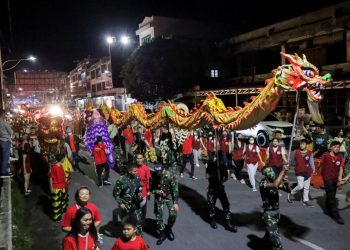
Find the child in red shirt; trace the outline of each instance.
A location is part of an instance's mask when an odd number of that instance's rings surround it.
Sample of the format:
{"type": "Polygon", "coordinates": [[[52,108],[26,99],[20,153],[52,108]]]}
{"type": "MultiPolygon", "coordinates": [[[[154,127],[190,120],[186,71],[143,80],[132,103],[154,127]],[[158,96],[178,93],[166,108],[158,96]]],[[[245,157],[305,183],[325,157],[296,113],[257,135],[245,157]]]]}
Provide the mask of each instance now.
{"type": "Polygon", "coordinates": [[[124,221],[123,222],[123,235],[122,237],[117,239],[114,244],[111,250],[148,250],[148,246],[147,245],[142,237],[136,235],[137,229],[137,221],[134,217],[130,216],[131,217],[125,217],[124,221]]]}
{"type": "Polygon", "coordinates": [[[109,168],[107,162],[107,148],[106,144],[103,143],[102,138],[101,136],[98,136],[93,149],[93,154],[96,167],[96,169],[98,180],[98,186],[102,188],[102,184],[106,185],[110,185],[112,184],[108,181],[109,177],[109,168]],[[104,172],[103,183],[102,180],[102,173],[104,172]]]}
{"type": "Polygon", "coordinates": [[[63,239],[63,243],[62,250],[101,250],[98,246],[97,233],[93,220],[92,213],[88,208],[82,207],[77,211],[74,219],[72,223],[72,229],[70,233],[63,239]]]}
{"type": "Polygon", "coordinates": [[[344,179],[342,178],[344,165],[343,159],[339,153],[340,149],[340,142],[333,140],[330,145],[330,152],[325,152],[322,156],[321,162],[323,166],[322,169],[322,173],[326,194],[326,199],[325,201],[326,205],[326,209],[329,215],[339,224],[344,224],[344,220],[341,217],[338,210],[338,206],[336,196],[337,191],[337,187],[344,184],[344,179]]]}
{"type": "Polygon", "coordinates": [[[72,228],[71,224],[75,217],[75,215],[78,209],[82,207],[88,208],[91,212],[94,222],[94,224],[96,228],[100,225],[101,221],[101,215],[98,209],[95,204],[89,202],[91,196],[91,192],[89,188],[85,186],[82,186],[77,189],[75,196],[76,204],[71,205],[67,210],[63,217],[61,224],[61,229],[65,232],[71,232],[72,228]]]}
{"type": "Polygon", "coordinates": [[[51,166],[50,171],[48,176],[50,185],[50,195],[52,214],[52,219],[55,221],[60,221],[61,217],[65,210],[67,206],[68,199],[67,192],[67,184],[64,170],[61,164],[64,159],[65,155],[59,153],[55,155],[51,154],[49,156],[49,162],[51,166]]]}

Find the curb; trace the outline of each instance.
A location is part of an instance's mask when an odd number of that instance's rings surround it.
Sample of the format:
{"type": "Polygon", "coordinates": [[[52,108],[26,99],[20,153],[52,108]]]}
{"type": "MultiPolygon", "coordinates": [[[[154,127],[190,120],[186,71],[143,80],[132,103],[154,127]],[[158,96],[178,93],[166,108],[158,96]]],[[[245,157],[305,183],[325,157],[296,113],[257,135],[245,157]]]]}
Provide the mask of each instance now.
{"type": "Polygon", "coordinates": [[[1,223],[0,227],[1,231],[0,240],[0,249],[12,250],[13,246],[12,245],[12,211],[11,190],[11,178],[5,178],[4,180],[3,178],[1,197],[1,204],[0,219],[1,223]]]}

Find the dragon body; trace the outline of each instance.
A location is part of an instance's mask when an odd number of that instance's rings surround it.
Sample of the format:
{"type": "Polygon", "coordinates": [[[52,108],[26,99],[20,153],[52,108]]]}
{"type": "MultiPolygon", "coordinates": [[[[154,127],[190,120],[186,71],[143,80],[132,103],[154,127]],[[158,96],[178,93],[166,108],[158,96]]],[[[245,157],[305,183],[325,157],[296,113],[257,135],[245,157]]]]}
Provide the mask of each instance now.
{"type": "Polygon", "coordinates": [[[304,54],[301,58],[296,54],[293,55],[281,53],[282,56],[288,60],[290,64],[280,66],[272,71],[273,77],[266,80],[266,84],[265,88],[261,89],[259,95],[251,97],[251,103],[245,102],[243,107],[237,107],[233,108],[225,106],[221,99],[209,93],[199,108],[195,109],[190,113],[185,113],[173,103],[169,102],[164,102],[155,113],[147,114],[141,103],[137,102],[130,105],[126,112],[121,112],[115,108],[102,107],[103,113],[110,118],[118,126],[122,126],[129,123],[133,120],[137,120],[144,126],[148,128],[157,128],[164,124],[169,122],[180,128],[189,129],[200,127],[209,124],[215,127],[224,127],[234,130],[241,130],[249,128],[255,125],[266,117],[276,106],[282,94],[285,90],[306,91],[310,102],[320,102],[322,98],[320,91],[324,86],[330,82],[330,74],[327,74],[323,77],[319,75],[319,70],[307,60],[304,54]]]}

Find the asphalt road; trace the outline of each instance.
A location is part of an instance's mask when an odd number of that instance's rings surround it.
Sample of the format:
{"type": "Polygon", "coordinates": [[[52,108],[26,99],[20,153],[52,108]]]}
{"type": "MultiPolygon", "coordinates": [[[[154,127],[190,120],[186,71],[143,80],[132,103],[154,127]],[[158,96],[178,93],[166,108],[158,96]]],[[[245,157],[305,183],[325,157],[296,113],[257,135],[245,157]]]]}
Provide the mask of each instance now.
{"type": "MultiPolygon", "coordinates": [[[[195,250],[210,249],[267,249],[262,238],[265,232],[263,223],[261,219],[261,200],[259,192],[252,192],[249,187],[231,179],[225,184],[233,215],[233,222],[238,228],[238,233],[232,233],[225,230],[221,224],[216,230],[210,228],[208,221],[206,194],[207,182],[205,178],[205,170],[203,166],[196,168],[195,175],[199,178],[195,182],[186,175],[180,181],[180,210],[177,221],[173,229],[176,239],[172,242],[167,240],[160,246],[156,246],[155,219],[153,211],[153,198],[148,203],[148,210],[144,238],[151,249],[190,249],[195,250]]],[[[350,195],[349,184],[338,192],[340,213],[345,221],[345,225],[338,225],[323,212],[324,200],[324,191],[311,188],[310,196],[315,207],[311,208],[302,207],[301,202],[287,203],[286,198],[286,193],[282,192],[280,204],[281,219],[279,225],[283,243],[284,249],[292,249],[305,250],[310,249],[345,250],[349,249],[350,241],[350,204],[349,199],[350,195]]],[[[81,185],[89,186],[92,191],[91,201],[97,205],[103,218],[99,231],[104,234],[104,241],[100,249],[110,249],[120,232],[120,227],[114,224],[112,218],[116,203],[112,196],[113,185],[96,188],[96,178],[93,165],[80,163],[85,174],[73,173],[69,189],[70,199],[70,204],[74,203],[74,191],[81,185]]],[[[33,186],[33,195],[28,200],[28,208],[25,212],[28,219],[28,224],[32,229],[32,234],[35,244],[33,249],[61,249],[61,244],[64,234],[60,232],[58,224],[50,221],[45,212],[45,193],[37,186],[33,186]]],[[[221,205],[218,201],[219,217],[219,223],[223,221],[221,205]]],[[[110,181],[114,183],[118,176],[116,172],[112,171],[110,181]]],[[[88,153],[82,151],[82,155],[92,161],[88,153]]],[[[291,180],[295,179],[293,173],[289,174],[291,180]]],[[[257,181],[261,178],[261,174],[257,174],[257,181]]]]}

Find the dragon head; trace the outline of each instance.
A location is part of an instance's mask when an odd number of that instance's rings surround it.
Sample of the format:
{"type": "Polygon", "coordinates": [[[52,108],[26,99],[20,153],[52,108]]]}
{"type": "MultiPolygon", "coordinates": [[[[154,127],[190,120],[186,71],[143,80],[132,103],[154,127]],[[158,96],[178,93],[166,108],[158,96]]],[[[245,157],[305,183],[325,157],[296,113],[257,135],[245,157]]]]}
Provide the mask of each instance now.
{"type": "Polygon", "coordinates": [[[63,125],[64,121],[62,117],[58,116],[46,115],[40,115],[42,116],[36,118],[35,120],[38,124],[39,125],[38,138],[43,142],[49,144],[53,144],[57,143],[60,139],[62,139],[64,134],[63,129],[63,125]]]}
{"type": "Polygon", "coordinates": [[[318,68],[309,62],[304,54],[302,58],[296,54],[292,55],[281,52],[281,55],[288,60],[290,64],[283,65],[274,70],[273,72],[275,75],[275,80],[276,84],[283,88],[288,89],[300,90],[305,89],[307,93],[309,100],[315,102],[321,102],[322,98],[320,91],[322,89],[331,81],[331,75],[327,74],[320,77],[318,68]]]}

